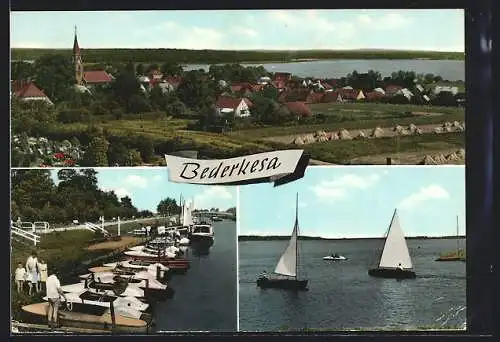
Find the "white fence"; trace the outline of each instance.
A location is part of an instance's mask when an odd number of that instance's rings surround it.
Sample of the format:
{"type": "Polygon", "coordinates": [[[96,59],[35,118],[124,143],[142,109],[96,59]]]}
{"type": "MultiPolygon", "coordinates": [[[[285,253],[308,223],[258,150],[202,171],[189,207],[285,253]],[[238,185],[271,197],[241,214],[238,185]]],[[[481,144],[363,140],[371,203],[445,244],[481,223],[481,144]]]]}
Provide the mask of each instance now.
{"type": "Polygon", "coordinates": [[[13,225],[11,225],[11,234],[20,237],[24,238],[32,242],[36,246],[40,241],[40,236],[32,232],[24,230],[13,225]]]}
{"type": "Polygon", "coordinates": [[[102,227],[96,224],[90,222],[86,222],[88,223],[85,223],[85,228],[89,230],[94,232],[96,231],[100,231],[105,235],[109,235],[109,232],[102,227]]]}

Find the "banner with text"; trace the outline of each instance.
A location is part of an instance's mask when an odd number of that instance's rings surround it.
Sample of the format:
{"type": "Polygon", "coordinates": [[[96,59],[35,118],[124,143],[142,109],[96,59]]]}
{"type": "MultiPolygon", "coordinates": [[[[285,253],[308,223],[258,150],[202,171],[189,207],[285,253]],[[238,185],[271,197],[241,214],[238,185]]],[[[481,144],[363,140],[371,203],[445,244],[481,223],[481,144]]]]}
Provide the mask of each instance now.
{"type": "Polygon", "coordinates": [[[256,154],[227,159],[215,160],[204,160],[188,158],[170,155],[165,155],[167,165],[169,172],[169,180],[173,182],[182,183],[214,185],[238,185],[269,182],[274,182],[276,186],[288,183],[303,177],[310,158],[303,150],[280,150],[269,152],[256,154]]]}

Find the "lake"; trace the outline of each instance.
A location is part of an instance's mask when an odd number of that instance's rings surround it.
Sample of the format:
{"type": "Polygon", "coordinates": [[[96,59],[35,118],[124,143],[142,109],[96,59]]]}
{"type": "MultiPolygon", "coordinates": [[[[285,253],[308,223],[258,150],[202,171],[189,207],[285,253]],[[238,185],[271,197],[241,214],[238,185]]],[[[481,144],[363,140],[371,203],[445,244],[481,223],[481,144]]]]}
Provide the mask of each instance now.
{"type": "Polygon", "coordinates": [[[173,298],[157,304],[154,313],[157,331],[237,331],[237,283],[236,226],[235,222],[231,221],[213,222],[214,232],[214,243],[208,255],[196,256],[193,250],[189,248],[187,257],[191,262],[191,267],[185,275],[173,275],[169,283],[175,291],[173,298]]]}
{"type": "MultiPolygon", "coordinates": [[[[461,328],[466,320],[466,282],[464,262],[434,262],[440,253],[454,250],[456,246],[456,239],[441,239],[407,240],[417,275],[417,279],[402,280],[374,278],[367,275],[368,268],[376,262],[383,244],[383,239],[368,240],[317,240],[300,242],[300,273],[309,279],[309,291],[297,293],[273,289],[260,289],[256,285],[257,276],[263,271],[272,272],[288,241],[239,241],[239,318],[241,331],[267,331],[290,330],[307,328],[330,329],[381,328],[406,329],[417,329],[423,327],[461,328]],[[321,258],[332,253],[338,253],[347,257],[347,261],[335,262],[323,261],[321,258]]],[[[461,246],[465,246],[465,240],[461,240],[461,246]]]]}
{"type": "MultiPolygon", "coordinates": [[[[270,72],[288,72],[300,77],[331,78],[338,78],[343,77],[355,70],[361,73],[366,72],[371,69],[380,72],[383,77],[392,75],[390,74],[399,70],[412,71],[423,74],[430,73],[441,76],[443,79],[453,81],[465,79],[465,62],[458,60],[420,60],[416,59],[402,60],[384,60],[380,59],[358,60],[350,59],[344,60],[341,59],[337,60],[327,60],[281,63],[244,64],[250,66],[261,65],[270,72]]],[[[192,70],[203,69],[208,71],[209,65],[205,64],[190,64],[185,66],[185,70],[192,70]]]]}

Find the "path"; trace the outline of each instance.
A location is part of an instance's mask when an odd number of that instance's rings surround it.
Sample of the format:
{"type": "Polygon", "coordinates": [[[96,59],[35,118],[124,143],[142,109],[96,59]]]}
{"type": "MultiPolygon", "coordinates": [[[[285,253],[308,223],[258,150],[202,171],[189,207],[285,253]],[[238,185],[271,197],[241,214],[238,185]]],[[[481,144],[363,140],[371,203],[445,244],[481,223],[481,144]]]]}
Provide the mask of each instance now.
{"type": "Polygon", "coordinates": [[[141,240],[137,238],[132,236],[122,236],[120,240],[114,241],[107,241],[98,243],[91,245],[86,249],[90,250],[116,250],[136,243],[141,240]]]}

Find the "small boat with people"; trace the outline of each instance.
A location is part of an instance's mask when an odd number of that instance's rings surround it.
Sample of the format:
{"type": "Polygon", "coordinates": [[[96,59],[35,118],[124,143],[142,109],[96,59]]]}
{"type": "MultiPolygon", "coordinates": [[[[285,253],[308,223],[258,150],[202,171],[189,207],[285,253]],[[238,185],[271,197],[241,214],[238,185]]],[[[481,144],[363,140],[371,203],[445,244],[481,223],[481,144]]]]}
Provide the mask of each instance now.
{"type": "Polygon", "coordinates": [[[307,290],[308,279],[303,278],[299,278],[299,272],[298,261],[299,251],[298,240],[299,234],[298,211],[298,195],[297,193],[296,202],[296,209],[295,224],[288,244],[285,250],[282,254],[274,270],[274,274],[270,275],[264,272],[257,278],[257,286],[261,288],[272,288],[288,290],[307,290]]]}
{"type": "Polygon", "coordinates": [[[385,243],[381,253],[377,267],[369,269],[368,274],[374,277],[400,279],[409,279],[416,278],[416,274],[413,269],[412,261],[403,231],[400,224],[397,209],[395,209],[385,238],[385,243]]]}
{"type": "Polygon", "coordinates": [[[330,261],[343,261],[348,259],[344,256],[340,255],[337,253],[332,253],[331,255],[323,257],[323,260],[330,261]]]}

